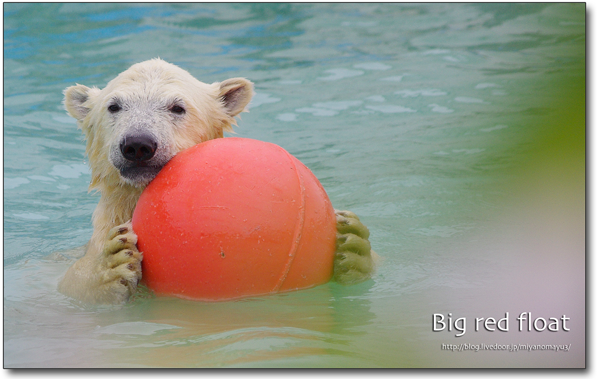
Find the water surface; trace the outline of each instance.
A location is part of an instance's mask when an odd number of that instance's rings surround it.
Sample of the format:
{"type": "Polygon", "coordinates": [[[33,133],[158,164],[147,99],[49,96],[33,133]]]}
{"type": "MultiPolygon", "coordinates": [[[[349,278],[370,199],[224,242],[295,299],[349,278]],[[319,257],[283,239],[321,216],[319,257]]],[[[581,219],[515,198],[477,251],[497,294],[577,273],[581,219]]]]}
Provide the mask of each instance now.
{"type": "Polygon", "coordinates": [[[583,367],[585,351],[585,129],[584,122],[585,38],[585,4],[4,4],[4,367],[583,367]],[[336,208],[354,210],[370,228],[373,248],[385,259],[372,281],[347,287],[332,283],[303,291],[225,303],[201,303],[141,294],[123,307],[89,307],[58,294],[56,284],[73,260],[48,259],[50,253],[83,245],[92,234],[90,217],[99,197],[86,193],[90,178],[82,136],[62,107],[62,89],[77,83],[101,87],[132,64],[158,56],[185,69],[206,83],[242,76],[254,81],[257,95],[237,126],[235,135],[279,144],[306,164],[321,181],[336,208]],[[464,342],[475,344],[572,344],[570,352],[447,351],[442,345],[464,342]],[[533,312],[535,317],[570,316],[570,332],[517,332],[516,316],[522,312],[533,312]],[[433,332],[433,313],[469,318],[467,334],[458,338],[455,331],[433,332]],[[474,332],[471,320],[477,317],[502,317],[510,312],[510,332],[474,332]]]}

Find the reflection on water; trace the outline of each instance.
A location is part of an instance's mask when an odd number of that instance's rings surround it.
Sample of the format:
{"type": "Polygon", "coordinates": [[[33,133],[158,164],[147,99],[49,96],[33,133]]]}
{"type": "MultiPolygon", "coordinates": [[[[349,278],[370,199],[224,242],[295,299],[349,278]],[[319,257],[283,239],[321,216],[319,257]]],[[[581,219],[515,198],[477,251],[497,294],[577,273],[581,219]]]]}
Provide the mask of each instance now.
{"type": "Polygon", "coordinates": [[[584,214],[584,94],[585,4],[266,4],[5,4],[4,96],[4,358],[6,367],[442,367],[452,366],[581,367],[584,361],[584,214]],[[89,177],[81,134],[62,108],[62,89],[77,82],[101,87],[131,64],[158,56],[181,66],[206,83],[241,75],[256,83],[256,95],[236,131],[238,136],[278,143],[304,162],[320,179],[335,207],[354,210],[370,228],[373,247],[384,259],[374,280],[347,288],[332,282],[306,291],[226,303],[200,303],[152,296],[147,290],[123,307],[88,307],[57,294],[55,285],[73,259],[45,259],[51,252],[83,245],[91,234],[90,217],[98,198],[87,193],[89,177]],[[432,332],[431,314],[440,313],[478,317],[515,315],[528,310],[548,318],[568,314],[573,322],[569,334],[469,333],[460,341],[447,332],[432,332]],[[441,343],[573,343],[570,353],[533,352],[513,355],[486,352],[458,354],[440,350],[441,343]]]}

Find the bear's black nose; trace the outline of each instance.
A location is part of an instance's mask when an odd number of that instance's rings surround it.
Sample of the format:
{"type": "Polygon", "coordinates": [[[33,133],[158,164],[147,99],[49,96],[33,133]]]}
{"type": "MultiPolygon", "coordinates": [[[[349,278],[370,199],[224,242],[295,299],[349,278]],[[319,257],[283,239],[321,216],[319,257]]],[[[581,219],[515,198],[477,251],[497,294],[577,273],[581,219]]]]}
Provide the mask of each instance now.
{"type": "Polygon", "coordinates": [[[146,135],[137,135],[133,136],[128,136],[124,137],[120,145],[120,149],[123,156],[126,159],[133,162],[142,162],[150,160],[156,152],[157,144],[152,136],[146,135]]]}

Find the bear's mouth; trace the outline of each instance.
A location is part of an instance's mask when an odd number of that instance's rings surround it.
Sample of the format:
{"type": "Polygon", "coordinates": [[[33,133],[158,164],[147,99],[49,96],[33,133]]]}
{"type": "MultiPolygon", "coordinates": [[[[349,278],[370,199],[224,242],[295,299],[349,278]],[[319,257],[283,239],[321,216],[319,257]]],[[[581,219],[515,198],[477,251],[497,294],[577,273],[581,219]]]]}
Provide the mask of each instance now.
{"type": "Polygon", "coordinates": [[[148,184],[160,171],[163,167],[163,165],[150,165],[145,162],[138,162],[137,164],[129,165],[120,168],[119,171],[122,178],[127,182],[135,186],[144,186],[148,184]]]}

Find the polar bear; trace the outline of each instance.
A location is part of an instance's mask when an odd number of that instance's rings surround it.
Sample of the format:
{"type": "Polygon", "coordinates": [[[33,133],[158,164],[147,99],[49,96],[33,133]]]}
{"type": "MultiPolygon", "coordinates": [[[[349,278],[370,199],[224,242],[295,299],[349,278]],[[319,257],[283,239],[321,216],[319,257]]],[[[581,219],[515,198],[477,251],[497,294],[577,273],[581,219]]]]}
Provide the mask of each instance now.
{"type": "MultiPolygon", "coordinates": [[[[142,191],[168,161],[179,152],[201,142],[223,137],[223,131],[232,131],[232,125],[236,125],[235,117],[245,110],[253,95],[253,84],[244,78],[235,78],[211,84],[200,82],[183,69],[159,59],[152,59],[132,66],[112,80],[102,89],[77,84],[64,90],[64,104],[68,114],[76,119],[86,138],[86,151],[91,169],[90,190],[99,190],[101,197],[93,215],[93,234],[85,249],[85,254],[70,267],[59,284],[59,292],[86,303],[107,304],[125,303],[136,290],[142,276],[141,263],[144,254],[136,248],[137,238],[130,221],[137,201],[142,191]]],[[[374,254],[368,241],[369,231],[352,212],[337,211],[337,248],[334,265],[334,280],[347,285],[368,279],[374,271],[374,254]]]]}

